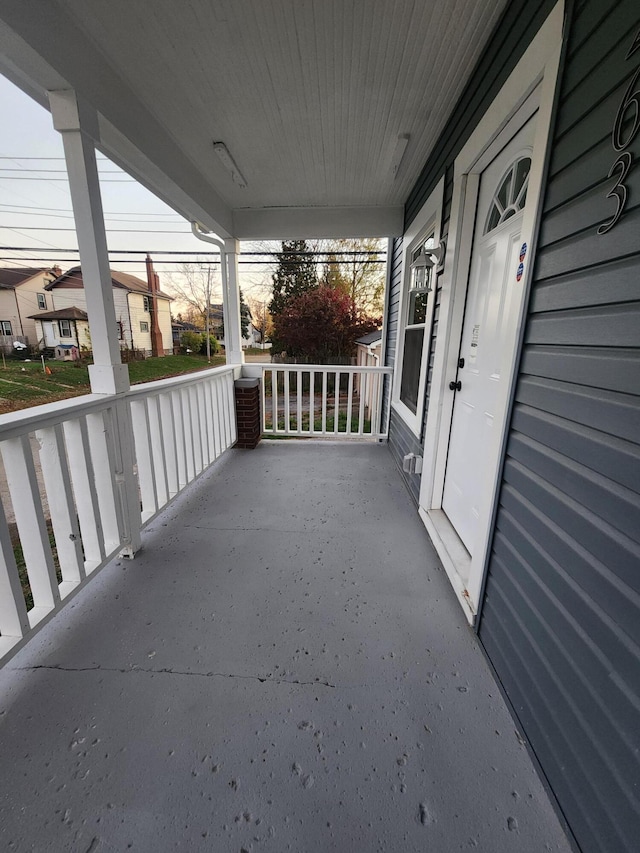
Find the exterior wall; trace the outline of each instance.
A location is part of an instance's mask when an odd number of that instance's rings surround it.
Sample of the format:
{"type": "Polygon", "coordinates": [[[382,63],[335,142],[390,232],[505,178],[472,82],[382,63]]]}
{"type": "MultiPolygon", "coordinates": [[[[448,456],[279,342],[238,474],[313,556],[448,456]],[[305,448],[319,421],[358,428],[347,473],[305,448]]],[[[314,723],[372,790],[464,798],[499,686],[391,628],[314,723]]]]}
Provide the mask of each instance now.
{"type": "MultiPolygon", "coordinates": [[[[11,322],[12,336],[2,336],[0,327],[0,346],[9,349],[12,347],[13,340],[23,337],[23,333],[16,300],[16,295],[13,289],[0,289],[0,320],[11,322]]],[[[35,341],[35,334],[28,342],[35,341]]]]}
{"type": "MultiPolygon", "coordinates": [[[[552,0],[514,0],[507,8],[472,76],[471,81],[455,110],[409,197],[405,207],[405,228],[413,221],[441,178],[445,176],[445,185],[441,227],[441,236],[447,238],[453,189],[453,162],[481,117],[491,103],[530,43],[536,32],[555,4],[552,0]]],[[[427,415],[441,292],[438,287],[430,343],[430,349],[426,391],[427,399],[424,409],[421,435],[418,439],[397,414],[392,412],[390,420],[389,445],[395,458],[401,462],[403,454],[411,452],[421,456],[423,452],[424,430],[427,415]]],[[[391,267],[385,362],[387,366],[395,366],[402,287],[402,239],[394,240],[394,250],[390,261],[391,267]]],[[[420,475],[402,473],[416,502],[419,491],[420,475]]],[[[390,390],[384,401],[386,416],[390,403],[390,390]]]]}
{"type": "MultiPolygon", "coordinates": [[[[128,302],[130,317],[133,346],[136,349],[140,349],[150,354],[152,345],[150,332],[151,328],[151,317],[150,312],[144,310],[144,294],[131,292],[128,295],[128,302]],[[146,332],[141,330],[140,323],[146,323],[148,328],[146,332]]],[[[147,298],[151,299],[150,294],[147,298]]]]}
{"type": "MultiPolygon", "coordinates": [[[[140,332],[140,321],[148,322],[150,331],[150,313],[144,311],[144,294],[127,291],[123,288],[114,288],[113,293],[116,319],[122,330],[121,346],[129,348],[133,347],[145,350],[147,354],[151,352],[151,332],[140,332]]],[[[57,287],[46,294],[55,302],[49,310],[74,306],[87,311],[85,289],[78,287],[67,288],[57,287]]],[[[173,353],[170,311],[170,301],[166,299],[159,299],[159,316],[164,348],[166,353],[173,353]]],[[[86,341],[81,340],[80,345],[90,347],[90,335],[85,334],[86,341]]]]}
{"type": "Polygon", "coordinates": [[[158,308],[159,322],[162,338],[164,354],[173,354],[173,342],[171,324],[171,303],[167,300],[157,299],[158,308]]]}
{"type": "MultiPolygon", "coordinates": [[[[46,278],[44,274],[40,274],[21,283],[15,288],[18,309],[22,326],[23,332],[31,346],[36,346],[40,339],[36,327],[36,321],[28,318],[33,315],[41,311],[53,311],[52,296],[51,292],[45,291],[45,284],[49,283],[51,277],[46,278]],[[46,300],[46,308],[41,308],[38,304],[38,294],[44,295],[46,300]]],[[[55,307],[66,307],[61,305],[55,307]]]]}
{"type": "MultiPolygon", "coordinates": [[[[621,219],[609,232],[599,235],[596,229],[615,214],[616,200],[607,196],[618,178],[606,178],[619,153],[612,148],[612,129],[631,80],[640,68],[640,49],[625,58],[640,30],[640,11],[635,0],[611,4],[588,0],[576,6],[570,29],[532,285],[531,299],[507,448],[479,635],[583,852],[637,850],[640,821],[637,802],[640,683],[640,574],[640,373],[638,360],[640,344],[640,133],[625,148],[637,159],[624,180],[629,196],[621,219]]],[[[637,126],[637,101],[627,112],[621,139],[626,140],[637,126]]]]}

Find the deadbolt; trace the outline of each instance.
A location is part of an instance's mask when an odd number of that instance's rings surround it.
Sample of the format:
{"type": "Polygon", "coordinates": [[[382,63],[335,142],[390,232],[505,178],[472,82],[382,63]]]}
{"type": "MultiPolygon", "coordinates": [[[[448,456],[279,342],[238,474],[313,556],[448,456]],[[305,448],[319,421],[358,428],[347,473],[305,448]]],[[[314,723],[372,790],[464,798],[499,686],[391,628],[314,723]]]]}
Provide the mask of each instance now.
{"type": "Polygon", "coordinates": [[[462,384],[460,380],[456,381],[451,380],[449,384],[449,389],[453,391],[460,391],[462,386],[462,384]]]}

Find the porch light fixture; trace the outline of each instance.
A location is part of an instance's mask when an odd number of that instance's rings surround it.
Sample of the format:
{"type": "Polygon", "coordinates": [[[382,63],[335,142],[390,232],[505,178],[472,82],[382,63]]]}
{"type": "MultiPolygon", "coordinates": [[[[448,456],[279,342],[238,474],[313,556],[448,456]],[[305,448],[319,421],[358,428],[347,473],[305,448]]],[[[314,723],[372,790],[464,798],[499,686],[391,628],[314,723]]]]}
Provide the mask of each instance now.
{"type": "Polygon", "coordinates": [[[424,244],[414,251],[411,262],[410,267],[412,271],[412,279],[411,290],[431,292],[432,288],[430,270],[435,266],[441,264],[444,256],[444,246],[442,241],[437,248],[426,248],[424,244]]]}
{"type": "Polygon", "coordinates": [[[247,183],[229,152],[226,146],[223,142],[213,142],[213,147],[221,162],[230,174],[233,181],[238,184],[241,188],[246,188],[247,183]]]}

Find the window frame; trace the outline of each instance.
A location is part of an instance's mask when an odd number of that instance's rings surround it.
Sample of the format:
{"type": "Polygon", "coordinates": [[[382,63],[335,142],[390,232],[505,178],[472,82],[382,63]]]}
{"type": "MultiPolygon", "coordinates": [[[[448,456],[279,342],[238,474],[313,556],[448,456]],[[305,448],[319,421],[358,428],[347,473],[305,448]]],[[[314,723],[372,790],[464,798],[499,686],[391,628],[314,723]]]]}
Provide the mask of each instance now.
{"type": "Polygon", "coordinates": [[[39,310],[47,310],[46,298],[46,294],[42,293],[37,293],[37,301],[39,310]]]}
{"type": "Polygon", "coordinates": [[[7,320],[0,320],[0,336],[5,337],[13,337],[12,325],[11,321],[7,320]],[[7,325],[9,329],[8,333],[5,329],[7,325]]]}
{"type": "Polygon", "coordinates": [[[58,319],[59,337],[62,338],[71,338],[73,337],[71,325],[71,321],[67,319],[58,319]],[[68,328],[68,332],[63,330],[68,328]]]}
{"type": "Polygon", "coordinates": [[[147,321],[140,321],[140,332],[143,333],[149,333],[149,322],[147,321]]]}
{"type": "Polygon", "coordinates": [[[145,295],[143,295],[143,311],[147,313],[151,313],[151,300],[149,296],[145,295]]]}
{"type": "Polygon", "coordinates": [[[418,383],[416,409],[415,414],[401,398],[405,353],[405,341],[407,329],[414,329],[423,324],[408,324],[411,296],[412,273],[411,266],[411,258],[415,252],[429,237],[433,236],[434,246],[438,247],[441,237],[441,232],[444,186],[444,178],[441,178],[422,208],[420,212],[403,236],[402,276],[402,286],[398,319],[398,330],[392,407],[410,429],[417,439],[421,440],[425,403],[426,384],[430,352],[430,342],[436,298],[437,278],[435,268],[432,269],[432,290],[428,292],[427,297],[418,383]]]}

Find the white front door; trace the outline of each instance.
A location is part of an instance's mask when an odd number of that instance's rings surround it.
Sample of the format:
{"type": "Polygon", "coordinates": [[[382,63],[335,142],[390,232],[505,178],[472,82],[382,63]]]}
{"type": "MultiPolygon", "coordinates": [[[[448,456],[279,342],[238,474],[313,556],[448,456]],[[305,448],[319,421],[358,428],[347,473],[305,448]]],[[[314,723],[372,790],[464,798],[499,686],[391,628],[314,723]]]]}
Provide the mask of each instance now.
{"type": "Polygon", "coordinates": [[[514,336],[507,323],[513,322],[514,312],[510,310],[512,300],[523,283],[521,265],[526,249],[521,240],[522,221],[530,168],[535,122],[531,119],[484,170],[481,176],[472,255],[456,381],[460,384],[455,393],[442,503],[442,507],[469,553],[473,556],[481,498],[484,491],[492,487],[496,460],[490,458],[491,436],[496,416],[499,384],[505,381],[514,357],[510,347],[506,348],[503,341],[514,336]]]}
{"type": "Polygon", "coordinates": [[[45,347],[55,347],[59,341],[59,337],[57,333],[57,323],[54,321],[48,320],[50,321],[42,321],[44,340],[45,347]]]}

